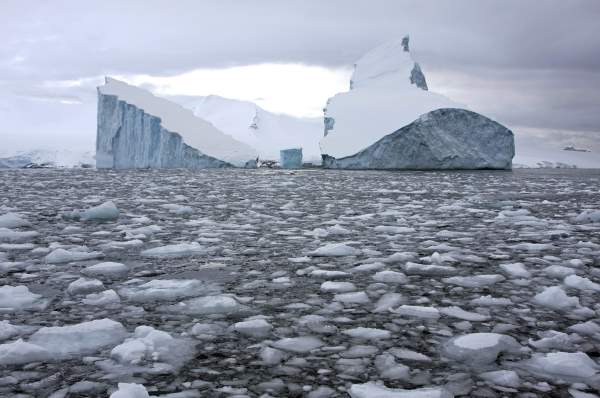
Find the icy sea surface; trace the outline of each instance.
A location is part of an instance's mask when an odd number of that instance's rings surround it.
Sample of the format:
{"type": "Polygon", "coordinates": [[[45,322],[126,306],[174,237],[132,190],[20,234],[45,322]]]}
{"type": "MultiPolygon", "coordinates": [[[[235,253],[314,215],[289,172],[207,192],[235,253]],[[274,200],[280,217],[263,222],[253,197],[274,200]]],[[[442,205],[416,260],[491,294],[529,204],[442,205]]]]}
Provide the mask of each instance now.
{"type": "Polygon", "coordinates": [[[260,397],[570,397],[581,398],[598,397],[600,384],[600,171],[517,170],[513,172],[403,172],[236,170],[184,171],[21,170],[0,172],[0,396],[5,397],[260,397]]]}

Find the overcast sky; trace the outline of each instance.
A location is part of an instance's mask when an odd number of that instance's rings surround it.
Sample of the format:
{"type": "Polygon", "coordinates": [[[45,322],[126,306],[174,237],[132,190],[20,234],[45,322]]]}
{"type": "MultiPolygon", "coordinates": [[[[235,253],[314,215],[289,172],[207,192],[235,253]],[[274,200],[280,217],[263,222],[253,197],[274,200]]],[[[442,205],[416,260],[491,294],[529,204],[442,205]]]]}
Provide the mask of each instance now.
{"type": "Polygon", "coordinates": [[[542,1],[507,0],[421,1],[385,0],[351,1],[295,0],[94,1],[53,1],[1,0],[0,13],[0,153],[42,147],[94,148],[96,115],[96,87],[106,74],[144,85],[160,95],[201,95],[214,94],[255,101],[269,110],[301,116],[317,116],[329,96],[346,89],[353,62],[372,47],[410,32],[413,57],[421,64],[431,90],[439,92],[509,126],[517,134],[561,146],[568,142],[600,149],[600,0],[542,1]]]}

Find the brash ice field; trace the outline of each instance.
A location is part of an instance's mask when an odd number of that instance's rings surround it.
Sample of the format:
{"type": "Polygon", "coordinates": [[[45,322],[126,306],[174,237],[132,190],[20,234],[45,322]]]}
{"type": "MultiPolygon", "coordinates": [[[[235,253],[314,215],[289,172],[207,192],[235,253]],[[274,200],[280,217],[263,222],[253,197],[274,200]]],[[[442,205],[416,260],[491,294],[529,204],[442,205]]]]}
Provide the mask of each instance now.
{"type": "Polygon", "coordinates": [[[109,171],[56,169],[3,171],[0,180],[0,352],[0,396],[13,397],[127,397],[355,397],[588,397],[600,387],[600,282],[600,171],[518,170],[511,172],[392,172],[297,170],[109,171]]]}

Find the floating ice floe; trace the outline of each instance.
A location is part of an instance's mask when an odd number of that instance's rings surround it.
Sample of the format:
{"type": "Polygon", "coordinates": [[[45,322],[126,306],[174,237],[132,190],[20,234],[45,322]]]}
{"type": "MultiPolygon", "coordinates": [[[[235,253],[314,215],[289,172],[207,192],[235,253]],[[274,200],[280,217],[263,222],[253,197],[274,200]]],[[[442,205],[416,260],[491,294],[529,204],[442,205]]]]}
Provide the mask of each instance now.
{"type": "Polygon", "coordinates": [[[525,268],[524,264],[520,263],[507,263],[505,264],[500,264],[500,268],[505,272],[511,277],[518,278],[531,278],[531,273],[525,268]]]}
{"type": "Polygon", "coordinates": [[[119,219],[119,211],[115,204],[111,201],[107,201],[97,206],[84,210],[80,215],[81,220],[86,221],[95,221],[99,222],[104,221],[113,221],[119,219]]]}
{"type": "Polygon", "coordinates": [[[589,209],[585,210],[577,216],[575,218],[575,222],[582,223],[599,223],[600,221],[600,210],[596,210],[589,209]]]}
{"type": "Polygon", "coordinates": [[[119,294],[130,301],[141,302],[164,301],[170,301],[215,293],[219,290],[215,286],[196,279],[156,279],[137,286],[126,287],[119,290],[119,294]]]}
{"type": "Polygon", "coordinates": [[[542,376],[553,379],[560,378],[567,381],[576,382],[583,382],[595,386],[596,388],[600,387],[600,366],[586,354],[582,352],[554,352],[546,354],[536,354],[530,359],[523,362],[522,366],[529,371],[542,376]]]}
{"type": "Polygon", "coordinates": [[[430,264],[420,264],[411,262],[407,262],[407,263],[401,266],[404,272],[409,275],[434,276],[448,276],[456,274],[458,271],[455,267],[430,264]]]}
{"type": "Polygon", "coordinates": [[[485,365],[494,362],[499,354],[503,352],[518,353],[521,347],[514,338],[506,335],[495,333],[472,333],[453,338],[444,344],[444,354],[449,358],[471,365],[485,365]]]}
{"type": "Polygon", "coordinates": [[[475,276],[463,277],[458,276],[441,279],[445,283],[457,285],[462,287],[473,288],[483,287],[491,285],[500,282],[504,281],[506,278],[501,275],[497,274],[484,274],[475,276]]]}
{"type": "Polygon", "coordinates": [[[86,267],[82,271],[83,274],[91,276],[109,276],[107,277],[121,276],[127,274],[129,271],[129,267],[121,263],[113,262],[103,262],[97,264],[86,267]]]}
{"type": "Polygon", "coordinates": [[[75,295],[86,294],[100,291],[104,289],[104,285],[100,280],[87,278],[80,278],[72,282],[71,282],[67,288],[67,292],[71,295],[75,295]]]}
{"type": "Polygon", "coordinates": [[[380,271],[374,274],[372,277],[375,281],[385,283],[398,283],[402,284],[407,282],[408,280],[405,274],[399,272],[388,270],[383,270],[385,271],[380,271]]]}
{"type": "Polygon", "coordinates": [[[353,338],[368,340],[373,340],[386,339],[391,337],[391,332],[387,330],[374,328],[360,327],[349,329],[343,331],[343,333],[353,338]]]}
{"type": "Polygon", "coordinates": [[[339,282],[327,281],[322,283],[320,287],[321,291],[325,292],[344,293],[355,291],[357,287],[353,283],[349,282],[339,282]]]}
{"type": "Polygon", "coordinates": [[[575,275],[570,275],[565,278],[563,282],[567,287],[574,288],[580,290],[586,290],[598,292],[600,291],[600,284],[593,282],[589,279],[575,275]]]}
{"type": "Polygon", "coordinates": [[[15,213],[6,213],[1,215],[0,216],[0,228],[17,228],[27,226],[31,224],[20,215],[15,213]]]}
{"type": "Polygon", "coordinates": [[[92,293],[87,295],[81,302],[86,305],[99,306],[109,306],[119,304],[121,300],[117,293],[114,290],[110,289],[97,293],[92,293]]]}
{"type": "Polygon", "coordinates": [[[364,291],[360,291],[356,292],[340,293],[334,296],[334,301],[341,302],[345,304],[365,304],[370,303],[370,299],[364,291]]]}
{"type": "Polygon", "coordinates": [[[182,257],[203,254],[207,253],[207,249],[196,242],[190,243],[183,243],[163,246],[157,247],[150,249],[144,250],[140,253],[142,256],[153,257],[182,257]]]}
{"type": "Polygon", "coordinates": [[[254,337],[267,337],[273,328],[273,327],[270,323],[263,319],[252,319],[233,324],[233,327],[236,332],[246,335],[254,337]]]}
{"type": "Polygon", "coordinates": [[[321,247],[309,253],[310,256],[319,257],[330,257],[353,256],[357,256],[361,254],[361,250],[355,248],[346,244],[340,243],[332,243],[321,247]]]}
{"type": "Polygon", "coordinates": [[[5,320],[4,321],[0,321],[0,341],[3,341],[18,335],[21,333],[20,328],[13,325],[9,322],[9,321],[5,320]]]}
{"type": "Polygon", "coordinates": [[[39,233],[35,231],[15,231],[11,229],[0,227],[0,242],[4,242],[21,243],[26,242],[31,240],[39,235],[39,233]]]}
{"type": "Polygon", "coordinates": [[[286,351],[297,353],[306,353],[321,347],[325,344],[321,340],[316,337],[312,336],[302,336],[298,337],[284,338],[276,341],[271,344],[274,348],[281,350],[286,351]]]}
{"type": "Polygon", "coordinates": [[[558,286],[553,286],[544,289],[542,292],[534,296],[533,302],[539,305],[558,311],[562,311],[578,307],[580,306],[579,297],[568,296],[562,288],[558,286]]]}
{"type": "Polygon", "coordinates": [[[7,313],[25,311],[37,311],[44,310],[50,302],[42,296],[31,292],[27,287],[22,285],[18,286],[12,286],[6,285],[0,287],[0,313],[7,313]]]}
{"type": "Polygon", "coordinates": [[[431,307],[422,306],[406,305],[402,305],[398,307],[389,311],[399,315],[409,317],[425,319],[430,319],[434,320],[439,318],[441,316],[437,308],[431,307]]]}
{"type": "Polygon", "coordinates": [[[371,382],[363,384],[353,384],[350,389],[349,392],[351,398],[451,398],[455,397],[452,393],[445,389],[440,387],[428,387],[408,390],[404,389],[396,389],[388,388],[382,385],[371,382]]]}
{"type": "Polygon", "coordinates": [[[90,252],[79,250],[67,250],[60,248],[54,250],[45,257],[45,261],[50,264],[71,262],[78,261],[82,261],[86,260],[95,259],[103,256],[103,253],[94,251],[90,252]]]}
{"type": "Polygon", "coordinates": [[[49,361],[52,357],[51,353],[45,349],[37,345],[25,342],[21,339],[10,343],[0,345],[0,365],[20,365],[35,362],[44,362],[49,361]]]}
{"type": "Polygon", "coordinates": [[[515,388],[519,386],[521,382],[519,375],[514,371],[510,370],[499,370],[493,371],[486,372],[479,374],[479,377],[493,385],[515,388]]]}
{"type": "Polygon", "coordinates": [[[396,307],[404,301],[403,297],[400,293],[389,292],[382,295],[378,300],[375,305],[373,312],[377,313],[380,312],[384,312],[388,311],[392,308],[396,307]]]}
{"type": "Polygon", "coordinates": [[[159,307],[159,309],[169,312],[181,313],[185,314],[196,315],[221,314],[235,314],[247,310],[247,307],[239,303],[235,298],[225,295],[214,295],[212,296],[199,297],[184,301],[177,304],[159,307]]]}
{"type": "Polygon", "coordinates": [[[481,322],[489,320],[490,318],[489,316],[463,310],[462,308],[455,306],[449,307],[443,307],[439,308],[440,313],[447,316],[464,320],[474,322],[481,322]]]}
{"type": "Polygon", "coordinates": [[[144,386],[139,384],[131,383],[118,383],[118,390],[112,393],[109,398],[151,398],[144,386]]]}

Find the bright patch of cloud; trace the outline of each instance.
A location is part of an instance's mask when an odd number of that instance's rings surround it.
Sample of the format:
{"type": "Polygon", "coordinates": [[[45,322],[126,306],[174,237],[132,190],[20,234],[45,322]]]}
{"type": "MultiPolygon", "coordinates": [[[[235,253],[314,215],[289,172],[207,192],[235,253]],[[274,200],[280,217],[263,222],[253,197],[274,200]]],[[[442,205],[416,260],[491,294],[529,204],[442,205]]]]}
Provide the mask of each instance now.
{"type": "Polygon", "coordinates": [[[320,117],[328,98],[347,89],[351,71],[346,68],[329,68],[299,64],[279,64],[267,63],[221,69],[199,69],[173,76],[130,75],[114,76],[136,86],[151,86],[155,95],[183,95],[190,96],[219,95],[224,97],[254,102],[267,110],[278,113],[284,113],[300,117],[320,117]]]}

